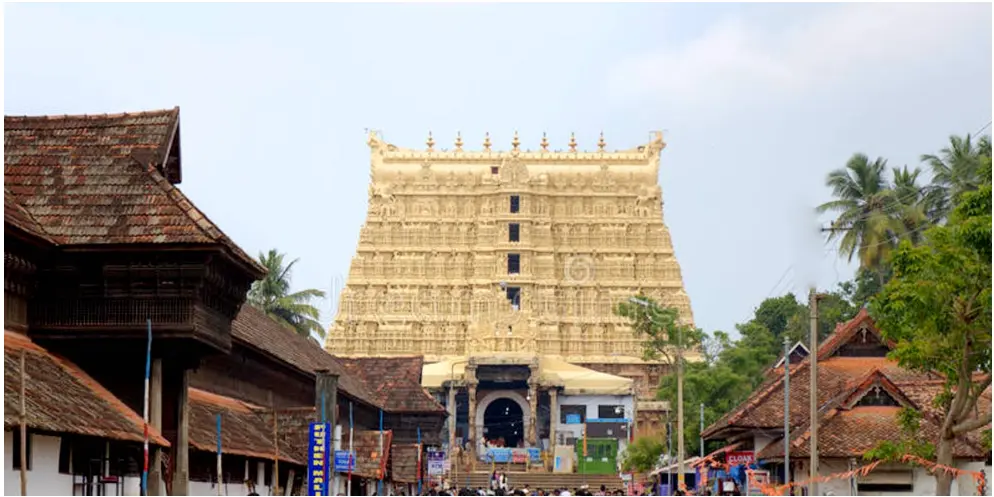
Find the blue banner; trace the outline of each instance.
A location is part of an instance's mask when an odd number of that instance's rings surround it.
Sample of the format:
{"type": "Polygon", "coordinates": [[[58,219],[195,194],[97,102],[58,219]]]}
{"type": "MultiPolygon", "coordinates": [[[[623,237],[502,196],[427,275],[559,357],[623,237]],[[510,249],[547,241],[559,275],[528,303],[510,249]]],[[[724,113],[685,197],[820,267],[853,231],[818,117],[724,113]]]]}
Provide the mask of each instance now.
{"type": "Polygon", "coordinates": [[[345,450],[337,450],[334,454],[334,472],[346,473],[350,471],[350,462],[352,466],[351,470],[354,469],[354,455],[345,450]]]}
{"type": "Polygon", "coordinates": [[[330,428],[330,423],[315,423],[310,424],[308,448],[309,448],[308,475],[307,479],[308,485],[308,495],[324,496],[328,495],[328,452],[330,428]]]}
{"type": "Polygon", "coordinates": [[[565,424],[581,424],[581,418],[580,414],[567,414],[565,424]]]}

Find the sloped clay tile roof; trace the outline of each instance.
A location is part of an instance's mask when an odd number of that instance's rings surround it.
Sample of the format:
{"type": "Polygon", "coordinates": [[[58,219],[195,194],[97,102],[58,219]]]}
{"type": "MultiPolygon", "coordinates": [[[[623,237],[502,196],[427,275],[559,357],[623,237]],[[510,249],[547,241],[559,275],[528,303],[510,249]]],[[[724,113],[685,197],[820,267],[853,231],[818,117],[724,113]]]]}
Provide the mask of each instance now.
{"type": "Polygon", "coordinates": [[[124,114],[85,116],[4,116],[5,188],[57,244],[64,245],[172,243],[181,244],[219,244],[227,249],[234,258],[260,274],[266,271],[227,237],[155,167],[165,160],[174,138],[179,132],[179,108],[124,114]]]}
{"type": "Polygon", "coordinates": [[[419,356],[403,357],[339,358],[346,371],[362,380],[369,390],[373,392],[378,403],[391,412],[446,412],[444,408],[421,386],[421,377],[423,366],[423,358],[419,356]]]}
{"type": "Polygon", "coordinates": [[[4,209],[4,218],[5,224],[10,224],[31,235],[50,243],[55,243],[25,208],[17,202],[12,193],[5,188],[4,193],[5,208],[4,209]]]}
{"type": "MultiPolygon", "coordinates": [[[[20,355],[24,351],[26,372],[25,383],[26,424],[31,429],[56,433],[68,433],[135,442],[144,441],[144,423],[142,418],[96,381],[71,362],[50,352],[34,343],[27,337],[16,332],[4,331],[4,418],[6,430],[19,425],[21,372],[20,355]]],[[[156,429],[149,427],[149,442],[163,447],[170,445],[156,429]]]]}
{"type": "Polygon", "coordinates": [[[232,339],[268,354],[292,367],[309,374],[322,369],[339,375],[339,389],[351,397],[376,407],[385,407],[377,401],[377,396],[369,390],[363,381],[349,373],[339,361],[317,345],[270,318],[265,313],[246,303],[241,308],[232,325],[232,339]]]}
{"type": "MultiPolygon", "coordinates": [[[[914,371],[900,367],[897,362],[884,357],[844,357],[832,355],[859,331],[861,325],[866,324],[869,330],[876,333],[872,320],[863,308],[852,320],[837,327],[835,332],[826,339],[819,348],[818,383],[818,402],[820,406],[845,393],[872,371],[877,370],[899,385],[939,380],[939,375],[914,371]]],[[[704,432],[705,439],[719,435],[727,428],[749,429],[754,428],[782,428],[784,399],[783,369],[779,368],[779,374],[769,374],[765,382],[755,389],[748,399],[707,428],[704,432]]],[[[790,369],[791,424],[796,426],[807,422],[808,414],[810,379],[810,357],[790,369]]]]}
{"type": "MultiPolygon", "coordinates": [[[[263,415],[264,409],[241,401],[202,390],[189,388],[189,411],[190,417],[189,434],[191,446],[200,451],[216,452],[217,444],[217,415],[221,414],[221,438],[222,452],[232,454],[272,460],[276,451],[271,418],[263,415]]],[[[300,465],[306,465],[303,459],[298,459],[285,450],[280,453],[280,460],[300,465]]],[[[306,439],[303,447],[306,452],[306,439]]]]}

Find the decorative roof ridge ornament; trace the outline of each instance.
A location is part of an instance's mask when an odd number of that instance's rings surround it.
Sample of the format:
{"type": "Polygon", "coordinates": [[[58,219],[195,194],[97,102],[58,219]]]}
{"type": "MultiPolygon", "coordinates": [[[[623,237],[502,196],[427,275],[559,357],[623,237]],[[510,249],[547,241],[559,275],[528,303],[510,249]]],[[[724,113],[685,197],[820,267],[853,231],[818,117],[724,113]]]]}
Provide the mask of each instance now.
{"type": "Polygon", "coordinates": [[[428,138],[426,142],[428,152],[429,151],[433,151],[433,148],[435,144],[435,141],[433,140],[432,133],[430,130],[428,133],[428,138]]]}
{"type": "Polygon", "coordinates": [[[598,148],[601,153],[605,152],[606,142],[604,138],[604,134],[603,131],[601,131],[598,143],[598,148]]]}
{"type": "Polygon", "coordinates": [[[462,152],[463,142],[461,136],[461,132],[457,131],[457,137],[455,143],[455,151],[460,152],[462,152]]]}
{"type": "Polygon", "coordinates": [[[575,153],[577,152],[577,143],[575,138],[575,134],[576,133],[572,132],[570,133],[570,137],[569,146],[570,152],[575,153]]]}
{"type": "Polygon", "coordinates": [[[518,152],[519,150],[520,142],[517,129],[516,131],[515,129],[511,145],[512,143],[512,151],[514,152],[518,152]]]}
{"type": "Polygon", "coordinates": [[[484,149],[487,153],[491,151],[491,142],[489,132],[485,132],[485,139],[483,145],[484,149]]]}
{"type": "Polygon", "coordinates": [[[543,131],[542,138],[542,140],[540,144],[543,152],[547,152],[548,151],[549,141],[548,143],[546,132],[543,131]]]}

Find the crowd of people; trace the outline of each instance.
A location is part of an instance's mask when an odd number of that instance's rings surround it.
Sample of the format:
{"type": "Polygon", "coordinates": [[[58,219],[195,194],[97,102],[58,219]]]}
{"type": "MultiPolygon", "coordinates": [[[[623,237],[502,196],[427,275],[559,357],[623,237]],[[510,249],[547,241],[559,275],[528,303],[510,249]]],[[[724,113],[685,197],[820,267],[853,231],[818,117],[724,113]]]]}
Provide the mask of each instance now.
{"type": "MultiPolygon", "coordinates": [[[[574,489],[560,488],[555,489],[529,488],[528,484],[518,487],[514,487],[509,483],[506,474],[494,470],[491,476],[489,488],[465,488],[453,489],[448,487],[447,483],[431,486],[422,495],[435,496],[569,496],[618,496],[629,495],[623,490],[608,490],[603,484],[599,489],[591,490],[586,484],[574,489]]],[[[639,495],[652,495],[651,489],[647,489],[639,495]]]]}

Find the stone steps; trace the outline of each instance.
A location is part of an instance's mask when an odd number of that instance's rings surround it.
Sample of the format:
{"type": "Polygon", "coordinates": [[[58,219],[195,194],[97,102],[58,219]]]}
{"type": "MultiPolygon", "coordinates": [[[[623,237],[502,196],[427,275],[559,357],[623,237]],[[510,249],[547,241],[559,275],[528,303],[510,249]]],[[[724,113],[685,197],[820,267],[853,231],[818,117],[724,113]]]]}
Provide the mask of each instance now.
{"type": "MultiPolygon", "coordinates": [[[[624,489],[624,483],[617,474],[603,475],[589,475],[570,473],[556,473],[540,471],[522,472],[511,472],[505,471],[508,483],[513,488],[519,488],[527,485],[533,489],[541,488],[547,490],[551,490],[559,488],[567,488],[571,490],[587,484],[592,491],[599,489],[602,484],[609,490],[624,489]]],[[[481,487],[489,488],[491,471],[476,471],[468,474],[469,486],[473,488],[481,487]]],[[[459,487],[467,487],[467,475],[457,475],[455,483],[459,487]]]]}

